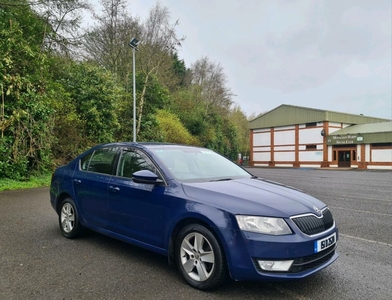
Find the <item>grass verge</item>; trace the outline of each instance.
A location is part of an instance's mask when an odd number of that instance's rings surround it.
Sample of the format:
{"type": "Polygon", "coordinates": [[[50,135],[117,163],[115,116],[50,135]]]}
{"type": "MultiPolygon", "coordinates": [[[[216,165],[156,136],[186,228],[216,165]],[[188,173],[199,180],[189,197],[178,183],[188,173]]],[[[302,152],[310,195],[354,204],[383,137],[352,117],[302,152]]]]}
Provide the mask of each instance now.
{"type": "Polygon", "coordinates": [[[18,181],[5,178],[1,178],[0,181],[0,191],[10,190],[14,190],[32,188],[45,186],[49,186],[50,185],[51,177],[51,173],[50,173],[42,175],[31,177],[29,180],[25,181],[18,181]]]}

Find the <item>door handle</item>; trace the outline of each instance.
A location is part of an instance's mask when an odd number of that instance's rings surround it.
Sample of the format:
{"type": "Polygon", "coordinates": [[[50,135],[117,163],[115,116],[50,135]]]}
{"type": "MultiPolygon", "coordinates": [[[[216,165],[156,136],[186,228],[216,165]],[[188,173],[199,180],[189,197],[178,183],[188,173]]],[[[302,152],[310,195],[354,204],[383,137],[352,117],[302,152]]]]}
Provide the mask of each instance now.
{"type": "Polygon", "coordinates": [[[76,184],[80,184],[81,182],[82,181],[78,179],[74,179],[73,182],[76,184]]]}
{"type": "Polygon", "coordinates": [[[120,191],[120,188],[118,187],[113,186],[109,186],[109,188],[112,192],[116,192],[120,191]]]}

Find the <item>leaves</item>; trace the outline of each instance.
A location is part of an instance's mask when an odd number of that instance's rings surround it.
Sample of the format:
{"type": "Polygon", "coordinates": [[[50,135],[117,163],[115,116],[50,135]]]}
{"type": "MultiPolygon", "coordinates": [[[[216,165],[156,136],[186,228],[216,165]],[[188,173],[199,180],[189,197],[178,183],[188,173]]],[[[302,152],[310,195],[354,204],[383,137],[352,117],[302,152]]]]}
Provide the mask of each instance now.
{"type": "Polygon", "coordinates": [[[75,48],[82,39],[79,29],[81,12],[90,8],[86,0],[38,0],[33,11],[26,0],[3,0],[7,5],[0,5],[0,78],[1,94],[0,126],[2,137],[0,141],[0,176],[16,178],[27,178],[32,172],[43,172],[54,164],[65,163],[90,146],[100,143],[133,139],[133,75],[136,79],[137,141],[160,141],[207,146],[234,160],[238,153],[248,151],[249,137],[246,117],[238,105],[233,108],[233,99],[223,67],[206,57],[196,60],[189,69],[177,53],[184,39],[177,36],[178,21],[172,21],[169,10],[158,3],[152,7],[148,16],[144,20],[128,14],[126,0],[102,0],[103,13],[94,15],[97,22],[84,36],[82,48],[75,48]],[[132,52],[127,43],[132,36],[141,40],[136,57],[136,73],[132,74],[132,52]],[[76,60],[82,55],[86,60],[76,60]]]}
{"type": "Polygon", "coordinates": [[[159,122],[159,129],[163,137],[164,141],[172,143],[188,144],[193,145],[199,145],[199,141],[189,133],[189,132],[184,126],[176,115],[164,110],[159,110],[157,113],[157,119],[159,122]]]}
{"type": "Polygon", "coordinates": [[[52,140],[50,119],[53,112],[50,104],[52,100],[46,94],[41,92],[48,80],[46,71],[49,67],[45,53],[41,52],[40,45],[36,38],[44,26],[36,15],[27,5],[15,8],[11,6],[3,9],[0,27],[4,29],[0,33],[0,49],[2,56],[0,60],[3,64],[1,71],[0,82],[2,89],[2,108],[1,123],[2,137],[0,145],[2,156],[0,156],[0,174],[12,178],[25,178],[35,170],[45,170],[49,165],[50,147],[52,140]]]}

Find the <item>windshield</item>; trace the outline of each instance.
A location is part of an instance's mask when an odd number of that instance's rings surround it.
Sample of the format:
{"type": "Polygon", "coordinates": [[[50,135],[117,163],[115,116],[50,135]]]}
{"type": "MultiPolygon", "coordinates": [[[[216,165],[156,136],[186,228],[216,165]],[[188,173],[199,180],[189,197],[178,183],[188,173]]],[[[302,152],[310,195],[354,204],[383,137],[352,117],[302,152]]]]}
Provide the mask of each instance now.
{"type": "Polygon", "coordinates": [[[217,181],[244,178],[250,178],[252,175],[229,160],[211,150],[202,148],[190,147],[164,147],[160,148],[152,148],[151,150],[167,168],[176,179],[183,182],[217,181]]]}

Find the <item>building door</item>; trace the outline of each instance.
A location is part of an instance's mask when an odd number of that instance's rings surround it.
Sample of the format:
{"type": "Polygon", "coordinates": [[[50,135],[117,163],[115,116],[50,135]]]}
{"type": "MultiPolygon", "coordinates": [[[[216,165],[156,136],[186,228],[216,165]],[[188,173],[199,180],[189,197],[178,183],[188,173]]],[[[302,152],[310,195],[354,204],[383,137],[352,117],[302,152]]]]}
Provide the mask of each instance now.
{"type": "Polygon", "coordinates": [[[351,151],[338,151],[338,167],[351,167],[351,151]]]}

